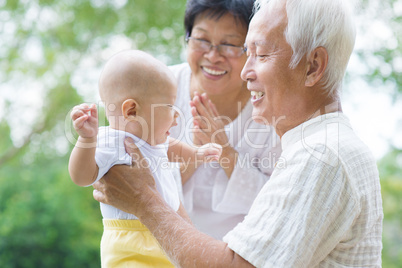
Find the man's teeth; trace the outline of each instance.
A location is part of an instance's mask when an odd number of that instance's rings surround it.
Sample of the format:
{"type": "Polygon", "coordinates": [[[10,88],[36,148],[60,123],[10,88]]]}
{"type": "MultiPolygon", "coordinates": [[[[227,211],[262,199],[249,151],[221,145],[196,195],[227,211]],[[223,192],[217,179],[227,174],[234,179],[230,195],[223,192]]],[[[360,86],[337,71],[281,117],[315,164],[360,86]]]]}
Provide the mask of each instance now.
{"type": "Polygon", "coordinates": [[[251,95],[253,99],[259,99],[263,97],[264,95],[264,93],[262,92],[255,91],[251,91],[251,95]]]}
{"type": "Polygon", "coordinates": [[[203,66],[203,70],[209,74],[214,75],[222,75],[226,73],[226,71],[218,71],[214,70],[204,67],[203,66]]]}

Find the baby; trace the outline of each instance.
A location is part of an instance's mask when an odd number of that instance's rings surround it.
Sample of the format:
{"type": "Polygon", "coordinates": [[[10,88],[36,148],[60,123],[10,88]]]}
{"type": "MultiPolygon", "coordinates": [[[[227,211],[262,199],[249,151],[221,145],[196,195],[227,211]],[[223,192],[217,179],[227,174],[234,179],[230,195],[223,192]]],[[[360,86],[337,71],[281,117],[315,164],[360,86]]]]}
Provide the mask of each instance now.
{"type": "MultiPolygon", "coordinates": [[[[169,131],[171,127],[176,125],[178,114],[173,105],[175,101],[177,89],[175,78],[166,65],[160,62],[145,52],[130,50],[118,53],[107,62],[102,72],[99,82],[99,90],[101,99],[105,104],[109,127],[98,127],[98,118],[96,105],[81,104],[73,108],[71,115],[74,127],[79,135],[78,140],[71,154],[69,164],[69,172],[73,182],[80,186],[86,186],[91,185],[102,177],[113,165],[122,164],[131,165],[133,159],[125,152],[124,139],[128,137],[132,138],[148,162],[135,164],[147,164],[153,174],[158,190],[166,202],[176,211],[181,205],[176,184],[170,169],[165,165],[167,161],[209,161],[218,160],[223,149],[217,144],[209,144],[196,148],[169,138],[169,131]]],[[[102,267],[174,267],[167,258],[156,240],[144,225],[140,223],[135,215],[126,213],[106,204],[101,204],[101,210],[103,218],[104,230],[101,243],[101,259],[102,267]]]]}

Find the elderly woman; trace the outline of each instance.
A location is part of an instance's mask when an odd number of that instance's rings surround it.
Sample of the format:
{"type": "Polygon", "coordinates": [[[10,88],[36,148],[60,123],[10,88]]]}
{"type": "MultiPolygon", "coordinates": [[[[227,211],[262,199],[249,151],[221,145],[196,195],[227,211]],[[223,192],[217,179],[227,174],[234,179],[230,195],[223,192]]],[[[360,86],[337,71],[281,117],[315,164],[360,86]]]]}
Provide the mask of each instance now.
{"type": "Polygon", "coordinates": [[[179,125],[171,130],[171,136],[186,142],[201,145],[211,142],[222,144],[223,153],[219,163],[197,166],[188,164],[182,165],[181,172],[184,196],[184,206],[194,224],[202,231],[218,239],[222,239],[225,234],[243,220],[256,196],[270,176],[274,165],[280,155],[279,139],[272,127],[257,124],[251,119],[252,107],[250,100],[250,93],[240,75],[247,58],[244,49],[244,44],[253,7],[253,0],[188,0],[184,22],[186,31],[187,53],[187,63],[170,67],[178,79],[178,90],[176,104],[181,114],[181,120],[177,120],[179,125]]]}

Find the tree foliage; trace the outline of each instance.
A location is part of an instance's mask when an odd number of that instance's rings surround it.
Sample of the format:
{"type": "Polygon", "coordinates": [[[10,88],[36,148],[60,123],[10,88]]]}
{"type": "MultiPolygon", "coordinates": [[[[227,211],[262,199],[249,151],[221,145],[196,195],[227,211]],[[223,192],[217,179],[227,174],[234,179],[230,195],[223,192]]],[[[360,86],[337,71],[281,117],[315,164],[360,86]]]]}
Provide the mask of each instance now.
{"type": "Polygon", "coordinates": [[[381,178],[382,193],[384,213],[383,242],[383,267],[398,268],[402,262],[402,206],[401,208],[402,200],[402,150],[395,148],[379,162],[379,170],[381,178]]]}
{"type": "Polygon", "coordinates": [[[401,77],[402,69],[402,40],[402,2],[398,0],[376,1],[378,0],[363,0],[360,6],[363,24],[360,31],[364,33],[368,38],[376,36],[379,38],[371,38],[370,42],[364,43],[363,48],[357,51],[358,54],[367,69],[363,76],[368,81],[375,87],[382,87],[386,86],[392,96],[396,99],[400,98],[402,91],[402,75],[401,77]]]}
{"type": "Polygon", "coordinates": [[[126,44],[124,48],[137,48],[150,52],[168,64],[179,62],[182,49],[183,29],[182,23],[185,5],[185,1],[169,0],[154,1],[142,0],[129,1],[87,0],[66,1],[44,0],[0,1],[1,48],[0,53],[0,130],[2,135],[0,145],[0,268],[29,267],[100,267],[99,246],[102,233],[102,225],[99,205],[92,197],[92,188],[82,188],[72,184],[67,171],[68,157],[76,137],[68,132],[69,127],[68,114],[72,107],[86,100],[76,87],[74,81],[78,68],[81,76],[85,77],[88,58],[93,60],[88,69],[103,65],[113,51],[107,51],[111,47],[119,47],[121,42],[126,44]]]}
{"type": "MultiPolygon", "coordinates": [[[[386,90],[393,98],[395,103],[400,103],[402,94],[402,1],[398,0],[377,1],[375,0],[364,0],[361,6],[361,14],[367,17],[362,22],[362,27],[361,31],[365,32],[370,42],[364,43],[362,47],[357,53],[365,67],[365,71],[361,76],[377,90],[386,90]],[[369,38],[375,35],[380,38],[369,38]]],[[[383,267],[392,268],[401,267],[402,259],[402,208],[400,204],[402,204],[402,150],[391,142],[391,150],[378,163],[382,189],[382,194],[384,213],[383,242],[383,267]]]]}

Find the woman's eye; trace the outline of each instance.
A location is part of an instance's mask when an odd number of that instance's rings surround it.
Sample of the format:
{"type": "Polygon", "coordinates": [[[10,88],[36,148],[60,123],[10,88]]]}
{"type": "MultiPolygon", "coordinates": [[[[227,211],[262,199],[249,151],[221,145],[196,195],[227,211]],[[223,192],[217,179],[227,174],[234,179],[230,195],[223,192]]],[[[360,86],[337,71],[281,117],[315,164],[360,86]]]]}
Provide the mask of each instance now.
{"type": "Polygon", "coordinates": [[[193,38],[199,41],[208,42],[210,42],[204,38],[201,38],[195,37],[193,38]]]}
{"type": "Polygon", "coordinates": [[[223,43],[222,45],[230,47],[239,47],[233,44],[227,43],[223,43]]]}

